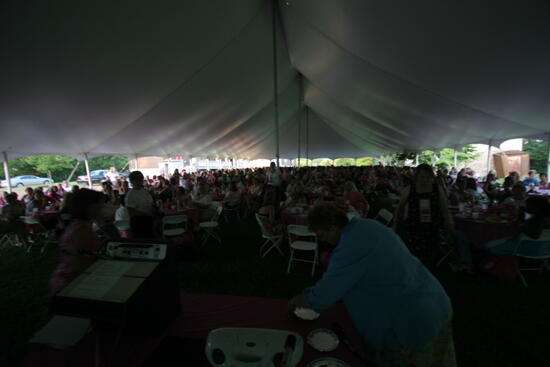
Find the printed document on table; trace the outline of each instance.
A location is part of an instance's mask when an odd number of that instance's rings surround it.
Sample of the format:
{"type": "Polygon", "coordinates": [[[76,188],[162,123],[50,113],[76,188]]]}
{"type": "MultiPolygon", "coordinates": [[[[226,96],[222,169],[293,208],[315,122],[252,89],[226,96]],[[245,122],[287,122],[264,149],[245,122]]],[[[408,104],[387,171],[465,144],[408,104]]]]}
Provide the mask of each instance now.
{"type": "Polygon", "coordinates": [[[119,277],[125,274],[135,263],[126,261],[107,261],[103,260],[96,264],[93,271],[94,274],[101,275],[117,276],[119,277]]]}
{"type": "Polygon", "coordinates": [[[70,297],[83,298],[98,299],[103,297],[117,282],[121,278],[118,276],[104,275],[88,274],[88,276],[79,283],[68,295],[70,297]]]}

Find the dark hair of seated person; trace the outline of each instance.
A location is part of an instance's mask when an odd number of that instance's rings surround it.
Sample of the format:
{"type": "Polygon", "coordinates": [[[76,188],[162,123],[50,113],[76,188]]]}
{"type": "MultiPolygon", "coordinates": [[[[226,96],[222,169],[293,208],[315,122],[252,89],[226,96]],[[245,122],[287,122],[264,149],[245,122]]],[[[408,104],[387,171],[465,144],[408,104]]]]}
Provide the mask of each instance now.
{"type": "Polygon", "coordinates": [[[89,213],[89,208],[93,205],[99,203],[103,203],[105,198],[104,194],[94,190],[86,189],[80,189],[74,196],[71,211],[72,219],[90,220],[89,213]]]}
{"type": "Polygon", "coordinates": [[[430,174],[432,178],[435,178],[435,175],[431,166],[427,164],[423,163],[423,164],[418,165],[415,170],[415,178],[422,172],[430,174]]]}
{"type": "Polygon", "coordinates": [[[263,206],[274,205],[276,204],[276,196],[277,198],[276,191],[273,189],[267,189],[264,195],[263,202],[263,206]]]}
{"type": "Polygon", "coordinates": [[[526,200],[526,205],[524,211],[532,215],[532,217],[524,222],[522,226],[522,232],[526,234],[531,238],[538,239],[545,229],[550,229],[550,224],[547,219],[550,218],[550,203],[543,197],[531,197],[526,200]]]}
{"type": "Polygon", "coordinates": [[[477,189],[477,184],[475,179],[473,178],[467,178],[466,181],[466,188],[469,189],[476,191],[477,189]]]}
{"type": "Polygon", "coordinates": [[[320,229],[327,229],[333,226],[341,229],[345,227],[349,222],[348,218],[344,212],[335,206],[331,204],[320,204],[311,209],[308,214],[308,221],[310,230],[314,231],[320,229]]]}

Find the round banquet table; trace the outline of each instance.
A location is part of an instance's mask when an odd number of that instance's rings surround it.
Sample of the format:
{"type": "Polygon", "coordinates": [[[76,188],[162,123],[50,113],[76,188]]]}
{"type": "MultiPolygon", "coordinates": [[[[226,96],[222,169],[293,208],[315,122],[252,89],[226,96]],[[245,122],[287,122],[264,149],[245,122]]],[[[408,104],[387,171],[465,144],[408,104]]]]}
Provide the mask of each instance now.
{"type": "Polygon", "coordinates": [[[466,233],[466,234],[472,243],[476,248],[483,248],[485,244],[493,240],[503,238],[510,237],[516,234],[518,230],[519,224],[518,222],[509,222],[505,221],[499,222],[490,222],[483,218],[476,219],[459,217],[455,216],[454,218],[456,230],[466,233]]]}

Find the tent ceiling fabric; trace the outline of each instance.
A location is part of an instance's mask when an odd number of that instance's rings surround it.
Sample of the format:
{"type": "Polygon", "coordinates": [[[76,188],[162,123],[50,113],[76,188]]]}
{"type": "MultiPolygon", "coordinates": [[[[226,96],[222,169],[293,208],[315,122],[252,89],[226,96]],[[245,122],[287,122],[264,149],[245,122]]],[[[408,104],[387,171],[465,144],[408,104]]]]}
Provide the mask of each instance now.
{"type": "MultiPolygon", "coordinates": [[[[261,0],[166,1],[153,3],[142,1],[92,2],[1,1],[0,5],[1,34],[0,151],[7,151],[10,158],[35,154],[99,155],[108,154],[164,156],[174,154],[253,158],[272,158],[276,155],[273,109],[272,2],[261,0]]],[[[550,111],[547,89],[550,82],[550,7],[546,1],[532,1],[519,7],[516,2],[448,2],[436,1],[289,0],[278,2],[281,19],[277,33],[280,135],[281,158],[296,158],[298,151],[298,124],[302,133],[301,145],[302,157],[306,152],[304,104],[309,108],[309,130],[308,149],[310,158],[376,155],[390,152],[439,148],[525,136],[548,136],[550,111]]]]}

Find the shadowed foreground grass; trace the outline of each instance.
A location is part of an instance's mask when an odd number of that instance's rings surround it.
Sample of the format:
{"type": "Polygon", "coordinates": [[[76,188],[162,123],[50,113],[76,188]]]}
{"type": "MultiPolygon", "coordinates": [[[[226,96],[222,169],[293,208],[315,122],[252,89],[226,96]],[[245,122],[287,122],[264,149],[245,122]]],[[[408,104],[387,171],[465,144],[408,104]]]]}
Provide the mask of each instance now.
{"type": "MultiPolygon", "coordinates": [[[[454,308],[454,333],[459,365],[465,367],[542,366],[549,365],[547,354],[550,349],[550,318],[548,314],[550,307],[550,274],[528,274],[529,288],[524,288],[519,281],[511,283],[498,283],[483,276],[470,276],[453,273],[442,267],[436,274],[452,299],[454,308]]],[[[212,241],[204,247],[194,260],[180,262],[178,271],[181,290],[192,292],[212,293],[277,298],[290,298],[312,283],[321,275],[318,271],[313,279],[309,274],[309,264],[296,264],[293,274],[286,275],[287,258],[273,252],[264,259],[259,258],[258,251],[262,241],[253,218],[241,223],[222,224],[223,246],[212,241]]],[[[17,366],[31,347],[26,342],[49,318],[47,299],[47,282],[56,262],[56,250],[51,246],[44,255],[37,252],[26,254],[19,248],[0,248],[0,366],[17,366]]]]}

